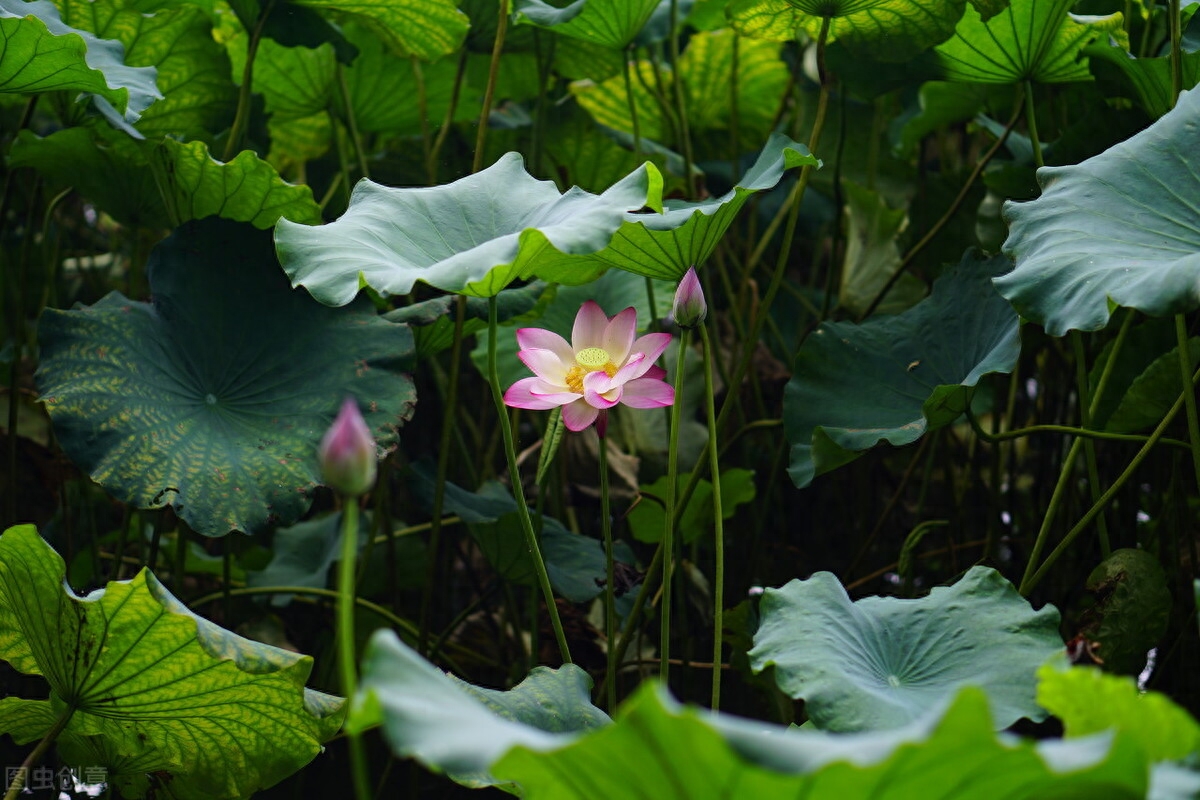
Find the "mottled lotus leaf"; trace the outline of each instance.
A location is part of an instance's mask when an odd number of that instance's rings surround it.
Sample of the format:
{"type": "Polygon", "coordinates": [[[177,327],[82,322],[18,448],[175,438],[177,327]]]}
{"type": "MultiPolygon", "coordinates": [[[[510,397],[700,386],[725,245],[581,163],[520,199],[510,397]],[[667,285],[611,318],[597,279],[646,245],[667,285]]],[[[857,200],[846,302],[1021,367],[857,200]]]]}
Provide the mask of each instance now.
{"type": "Polygon", "coordinates": [[[805,699],[805,711],[818,728],[838,732],[880,730],[902,727],[949,700],[965,685],[985,688],[997,729],[1005,728],[1023,716],[1039,721],[1046,716],[1035,701],[1035,670],[1049,658],[1062,650],[1058,611],[1049,605],[1036,612],[996,570],[975,566],[953,586],[934,588],[928,596],[913,600],[870,596],[853,603],[835,576],[825,571],[765,592],[760,605],[760,621],[749,656],[752,669],[758,673],[772,666],[776,683],[790,697],[805,699]]]}
{"type": "Polygon", "coordinates": [[[995,281],[998,288],[1024,318],[1043,326],[1050,335],[1061,336],[1069,330],[1098,330],[1106,325],[1115,306],[1135,308],[1154,317],[1191,311],[1200,305],[1200,176],[1195,167],[1195,154],[1200,146],[1200,89],[1182,93],[1175,108],[1146,129],[1090,159],[1071,166],[1042,168],[1037,173],[1043,194],[1031,202],[1006,204],[1004,213],[1010,228],[1003,250],[1017,262],[1014,270],[995,281]]]}
{"type": "Polygon", "coordinates": [[[828,41],[836,41],[852,49],[869,50],[873,57],[890,61],[903,61],[951,36],[966,4],[965,0],[732,0],[727,9],[729,19],[735,30],[746,36],[781,41],[793,40],[801,30],[816,39],[828,19],[828,41]]]}
{"type": "Polygon", "coordinates": [[[388,188],[364,179],[355,187],[347,212],[333,223],[312,227],[281,220],[276,229],[276,246],[281,261],[294,286],[302,286],[328,306],[349,304],[364,283],[384,295],[407,294],[418,280],[447,291],[485,297],[494,295],[514,280],[535,275],[552,281],[584,282],[596,276],[597,266],[569,256],[588,256],[604,248],[629,211],[660,204],[661,175],[651,164],[644,165],[598,196],[573,188],[561,194],[552,182],[537,180],[526,172],[520,154],[510,152],[488,168],[447,185],[428,188],[388,188]],[[572,271],[584,273],[572,281],[572,271]]]}
{"type": "Polygon", "coordinates": [[[929,297],[898,315],[872,318],[859,326],[848,322],[823,323],[798,350],[784,399],[784,428],[791,446],[789,473],[797,487],[807,486],[814,477],[844,464],[883,440],[898,446],[915,441],[927,431],[951,423],[964,412],[972,388],[986,373],[1008,373],[1015,367],[1020,347],[1017,314],[992,287],[991,278],[1011,266],[1002,255],[986,259],[969,252],[960,263],[937,280],[929,297]]]}
{"type": "Polygon", "coordinates": [[[65,564],[30,525],[13,527],[0,536],[0,629],[19,632],[19,640],[0,639],[0,657],[25,670],[43,675],[50,686],[50,700],[7,700],[1,731],[18,726],[23,740],[42,735],[67,707],[74,709],[61,737],[69,749],[120,762],[131,759],[156,768],[155,781],[170,784],[172,798],[244,798],[277,782],[308,763],[340,727],[344,701],[304,688],[312,666],[312,658],[247,640],[196,616],[174,598],[148,570],[80,598],[64,585],[65,564]],[[89,737],[102,737],[105,747],[85,747],[89,737]],[[32,653],[32,669],[25,656],[32,653]]]}
{"type": "Polygon", "coordinates": [[[399,55],[411,56],[430,61],[453,52],[462,44],[469,22],[467,15],[458,9],[454,0],[292,0],[295,4],[347,16],[366,26],[378,35],[399,55]]]}
{"type": "Polygon", "coordinates": [[[1156,557],[1142,549],[1123,548],[1113,551],[1088,577],[1086,587],[1092,595],[1093,603],[1080,619],[1079,634],[1092,643],[1092,651],[1102,660],[1106,671],[1136,675],[1146,668],[1148,651],[1158,644],[1167,631],[1172,603],[1171,593],[1167,586],[1167,579],[1156,557]]]}
{"type": "Polygon", "coordinates": [[[1123,33],[1120,12],[1106,17],[1074,17],[1069,14],[1075,0],[1025,0],[1009,4],[1008,8],[985,20],[976,8],[967,8],[952,37],[934,50],[948,80],[982,83],[1014,83],[1028,80],[1040,83],[1058,83],[1092,80],[1087,61],[1080,56],[1087,45],[1108,33],[1123,33]]]}
{"type": "Polygon", "coordinates": [[[541,0],[513,0],[514,21],[546,28],[563,36],[597,44],[613,49],[625,48],[640,31],[659,4],[659,0],[576,0],[561,9],[541,0]]]}
{"type": "Polygon", "coordinates": [[[289,523],[306,511],[320,478],[315,449],[346,395],[356,397],[381,451],[396,446],[399,425],[412,414],[416,391],[404,370],[413,345],[407,327],[382,321],[366,298],[347,309],[329,309],[289,286],[274,256],[271,233],[219,218],[188,222],[154,249],[147,269],[153,301],[134,303],[115,291],[92,306],[69,311],[45,310],[38,325],[42,360],[36,378],[61,446],[77,465],[119,499],[141,507],[171,506],[195,531],[217,537],[234,530],[255,531],[272,522],[289,523]]]}
{"type": "Polygon", "coordinates": [[[0,37],[3,47],[3,57],[0,61],[0,92],[26,94],[65,90],[78,90],[102,98],[123,115],[126,122],[134,122],[161,94],[156,85],[156,70],[152,67],[130,67],[125,62],[125,51],[120,42],[96,37],[87,31],[71,27],[63,21],[57,8],[47,0],[0,0],[0,37]]]}

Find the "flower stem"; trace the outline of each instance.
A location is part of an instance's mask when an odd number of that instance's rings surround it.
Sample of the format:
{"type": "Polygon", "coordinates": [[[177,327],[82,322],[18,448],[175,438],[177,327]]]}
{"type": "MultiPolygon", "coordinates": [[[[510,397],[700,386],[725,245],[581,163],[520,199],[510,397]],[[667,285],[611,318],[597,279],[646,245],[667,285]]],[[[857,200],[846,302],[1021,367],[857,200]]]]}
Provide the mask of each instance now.
{"type": "Polygon", "coordinates": [[[660,647],[660,679],[665,686],[669,684],[670,626],[671,610],[672,582],[674,555],[675,508],[678,477],[678,444],[681,421],[684,385],[684,369],[690,332],[684,328],[680,334],[674,384],[675,392],[674,402],[671,407],[668,456],[667,484],[664,508],[664,526],[661,545],[663,554],[660,647]]]}
{"type": "Polygon", "coordinates": [[[1195,394],[1189,387],[1189,378],[1194,368],[1190,352],[1186,320],[1184,314],[1176,314],[1175,323],[1178,344],[1180,373],[1184,390],[1184,398],[1194,472],[1198,486],[1200,486],[1200,422],[1198,418],[1195,394]]]}
{"type": "Polygon", "coordinates": [[[485,146],[488,126],[496,85],[498,81],[499,66],[508,24],[508,0],[500,0],[497,31],[491,56],[489,72],[478,125],[472,172],[479,172],[483,166],[485,146]]]}
{"type": "Polygon", "coordinates": [[[40,759],[54,742],[72,718],[75,708],[70,705],[55,721],[47,732],[24,760],[12,782],[7,789],[4,800],[16,800],[22,793],[25,783],[25,778],[40,759]]]}
{"type": "Polygon", "coordinates": [[[601,436],[598,441],[599,474],[600,479],[601,522],[606,562],[606,580],[604,596],[605,626],[607,661],[605,684],[606,688],[606,707],[610,714],[616,709],[616,621],[615,598],[615,568],[611,525],[607,447],[606,437],[601,436]]]}
{"type": "MultiPolygon", "coordinates": [[[[354,497],[343,497],[342,548],[339,570],[337,614],[338,622],[337,628],[339,656],[343,691],[348,703],[352,703],[356,690],[356,673],[354,615],[356,589],[355,584],[358,537],[358,499],[354,497]]],[[[350,755],[352,776],[357,800],[370,800],[371,794],[365,755],[360,734],[356,732],[348,732],[348,743],[350,755]]]]}
{"type": "Polygon", "coordinates": [[[708,427],[708,450],[712,488],[715,541],[714,602],[713,629],[714,639],[711,702],[711,710],[718,711],[720,701],[721,678],[724,588],[724,550],[723,517],[717,434],[712,362],[714,357],[706,325],[700,325],[699,330],[703,346],[706,416],[708,427]]]}
{"type": "Polygon", "coordinates": [[[512,491],[518,507],[518,516],[546,605],[563,663],[572,663],[572,659],[558,612],[553,592],[526,502],[517,464],[513,436],[499,383],[496,348],[498,321],[498,300],[494,295],[488,298],[489,320],[489,330],[487,361],[488,365],[488,378],[497,411],[512,491]]]}

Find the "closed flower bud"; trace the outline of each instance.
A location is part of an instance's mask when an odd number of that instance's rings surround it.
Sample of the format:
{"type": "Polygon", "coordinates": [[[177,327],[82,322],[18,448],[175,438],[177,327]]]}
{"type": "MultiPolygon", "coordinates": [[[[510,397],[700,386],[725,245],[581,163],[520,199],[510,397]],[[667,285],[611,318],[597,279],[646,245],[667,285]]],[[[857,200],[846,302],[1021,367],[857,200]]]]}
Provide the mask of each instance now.
{"type": "Polygon", "coordinates": [[[332,425],[323,438],[318,449],[318,457],[325,484],[346,497],[357,497],[367,493],[375,482],[377,469],[376,445],[354,399],[347,397],[332,425]]]}
{"type": "Polygon", "coordinates": [[[688,329],[695,328],[702,324],[707,316],[707,304],[695,268],[691,267],[681,280],[675,294],[672,315],[672,319],[679,327],[688,329]]]}

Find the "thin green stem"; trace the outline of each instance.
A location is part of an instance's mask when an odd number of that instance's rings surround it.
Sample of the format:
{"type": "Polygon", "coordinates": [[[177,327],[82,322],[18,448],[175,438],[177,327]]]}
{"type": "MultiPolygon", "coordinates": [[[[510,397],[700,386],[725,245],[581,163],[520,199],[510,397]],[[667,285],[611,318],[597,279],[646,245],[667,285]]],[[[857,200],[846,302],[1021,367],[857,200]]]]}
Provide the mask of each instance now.
{"type": "Polygon", "coordinates": [[[248,32],[250,36],[239,94],[237,107],[222,160],[227,163],[238,153],[249,122],[253,79],[253,67],[266,23],[274,4],[274,0],[266,0],[262,5],[254,29],[248,32]]]}
{"type": "Polygon", "coordinates": [[[338,85],[342,98],[351,142],[354,148],[360,172],[363,178],[371,178],[364,149],[346,80],[344,68],[339,60],[335,67],[338,85]]]}
{"type": "MultiPolygon", "coordinates": [[[[353,702],[357,683],[354,620],[354,613],[356,590],[355,581],[358,544],[358,498],[345,496],[342,523],[342,544],[338,575],[337,628],[339,658],[343,693],[349,702],[353,702]]],[[[360,734],[356,732],[348,732],[348,739],[352,776],[357,800],[370,800],[371,796],[365,753],[360,734]]]]}
{"type": "Polygon", "coordinates": [[[465,76],[467,58],[470,52],[468,48],[463,47],[460,53],[449,104],[443,121],[427,158],[426,168],[429,185],[437,185],[437,159],[452,126],[465,76]]]}
{"type": "Polygon", "coordinates": [[[500,387],[497,363],[498,305],[496,296],[488,298],[489,317],[488,358],[488,378],[498,418],[512,491],[518,507],[518,516],[546,605],[563,663],[571,663],[572,659],[555,601],[554,595],[525,498],[516,459],[514,439],[500,387]]]}
{"type": "Polygon", "coordinates": [[[678,476],[678,443],[681,424],[684,383],[684,372],[690,331],[684,328],[680,334],[674,382],[675,396],[671,407],[670,420],[666,495],[664,505],[664,524],[661,548],[663,554],[663,586],[661,606],[660,649],[660,679],[665,686],[669,684],[671,593],[675,551],[674,534],[676,522],[675,514],[678,476]]]}
{"type": "MultiPolygon", "coordinates": [[[[659,577],[663,562],[664,547],[661,540],[643,577],[641,587],[635,599],[632,609],[626,617],[616,649],[616,659],[618,663],[624,663],[624,657],[629,645],[633,640],[634,629],[651,594],[655,585],[655,580],[659,577]]],[[[598,690],[598,694],[603,694],[606,689],[603,682],[598,690]]],[[[609,679],[606,674],[604,681],[609,679]]]]}
{"type": "Polygon", "coordinates": [[[635,162],[640,162],[642,158],[640,126],[633,90],[631,70],[635,67],[631,66],[630,57],[633,53],[632,46],[622,55],[623,75],[629,113],[632,127],[635,162]]]}
{"type": "Polygon", "coordinates": [[[679,0],[669,0],[669,28],[668,39],[671,56],[672,85],[678,120],[678,134],[681,141],[677,143],[684,158],[684,173],[687,199],[693,198],[696,193],[693,182],[692,167],[694,159],[688,121],[686,97],[686,87],[683,74],[680,68],[679,29],[679,0]]]}
{"type": "MultiPolygon", "coordinates": [[[[1089,389],[1085,348],[1080,331],[1072,331],[1070,336],[1074,354],[1081,427],[1090,429],[1091,423],[1090,402],[1087,395],[1089,389]]],[[[1099,476],[1094,442],[1088,438],[1083,438],[1083,449],[1092,503],[1097,502],[1100,495],[1099,476]]],[[[1102,513],[1097,519],[1097,533],[1100,542],[1102,555],[1107,558],[1111,550],[1106,521],[1102,513]]],[[[1189,369],[1186,374],[1191,374],[1189,369]]]]}
{"type": "MultiPolygon", "coordinates": [[[[991,443],[996,443],[1008,441],[1039,433],[1056,433],[1095,440],[1140,443],[1148,442],[1149,436],[1137,434],[1125,434],[1053,424],[1043,424],[997,433],[990,433],[983,429],[978,420],[968,408],[967,415],[968,421],[977,437],[991,443]]],[[[1164,437],[1159,440],[1162,444],[1191,450],[1191,445],[1186,441],[1164,437]]]]}
{"type": "Polygon", "coordinates": [[[1037,127],[1032,81],[1026,80],[1024,84],[1024,102],[1026,126],[1030,140],[1036,167],[1040,168],[1045,165],[1037,127]]]}
{"type": "Polygon", "coordinates": [[[1092,507],[1064,537],[1032,575],[1027,574],[1020,584],[1019,592],[1027,597],[1063,553],[1091,522],[1111,501],[1117,493],[1132,476],[1142,461],[1146,458],[1185,403],[1185,398],[1195,391],[1194,385],[1200,378],[1199,370],[1185,382],[1184,390],[1142,447],[1119,476],[1092,507]]]}
{"type": "Polygon", "coordinates": [[[499,66],[508,25],[508,0],[501,0],[498,4],[499,8],[497,32],[494,42],[487,81],[478,125],[472,171],[472,173],[482,170],[488,125],[499,71],[499,66]]]}
{"type": "MultiPolygon", "coordinates": [[[[722,664],[723,639],[724,574],[725,570],[724,549],[723,516],[719,462],[712,362],[714,358],[713,350],[706,324],[699,327],[703,348],[706,415],[708,426],[708,442],[707,446],[712,484],[715,564],[714,572],[713,665],[722,664]]],[[[711,709],[716,712],[720,706],[721,670],[715,667],[712,671],[711,709]]]]}
{"type": "Polygon", "coordinates": [[[458,409],[458,394],[466,300],[465,295],[457,295],[455,322],[445,400],[443,407],[443,415],[432,507],[432,519],[425,587],[423,587],[419,615],[420,634],[418,640],[418,652],[425,655],[429,629],[429,616],[438,563],[446,481],[453,429],[458,409]]]}
{"type": "Polygon", "coordinates": [[[616,710],[616,647],[615,570],[609,494],[609,474],[606,437],[600,437],[598,441],[599,476],[600,480],[601,524],[605,552],[606,568],[606,581],[604,595],[605,628],[607,659],[605,684],[606,690],[606,707],[610,714],[616,710]]]}
{"type": "Polygon", "coordinates": [[[1167,6],[1168,22],[1170,42],[1170,61],[1172,93],[1171,98],[1171,104],[1173,107],[1183,87],[1181,36],[1181,0],[1168,0],[1167,6]]]}
{"type": "Polygon", "coordinates": [[[1183,314],[1177,314],[1174,319],[1178,343],[1181,382],[1185,389],[1183,395],[1185,404],[1192,460],[1197,485],[1200,486],[1200,420],[1198,420],[1196,399],[1194,391],[1188,391],[1188,376],[1192,374],[1194,367],[1190,351],[1186,319],[1183,314]]]}
{"type": "Polygon", "coordinates": [[[35,747],[23,761],[7,790],[4,800],[15,800],[22,795],[26,776],[30,774],[34,765],[39,761],[69,723],[75,710],[74,706],[68,706],[57,719],[35,747]]]}

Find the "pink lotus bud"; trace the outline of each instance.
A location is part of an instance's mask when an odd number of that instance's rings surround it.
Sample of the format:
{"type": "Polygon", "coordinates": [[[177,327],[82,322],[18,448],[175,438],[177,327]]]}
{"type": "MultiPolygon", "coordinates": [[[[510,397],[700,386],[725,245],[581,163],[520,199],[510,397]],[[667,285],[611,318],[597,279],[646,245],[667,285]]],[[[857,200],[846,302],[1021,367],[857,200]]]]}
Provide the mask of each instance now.
{"type": "Polygon", "coordinates": [[[688,329],[695,328],[702,324],[707,316],[707,304],[695,268],[691,267],[681,280],[675,295],[672,313],[672,318],[679,327],[688,329]]]}
{"type": "Polygon", "coordinates": [[[339,493],[348,497],[358,497],[369,491],[376,480],[377,462],[375,443],[354,399],[349,396],[344,402],[334,422],[323,438],[318,449],[318,457],[325,483],[339,493]]]}

